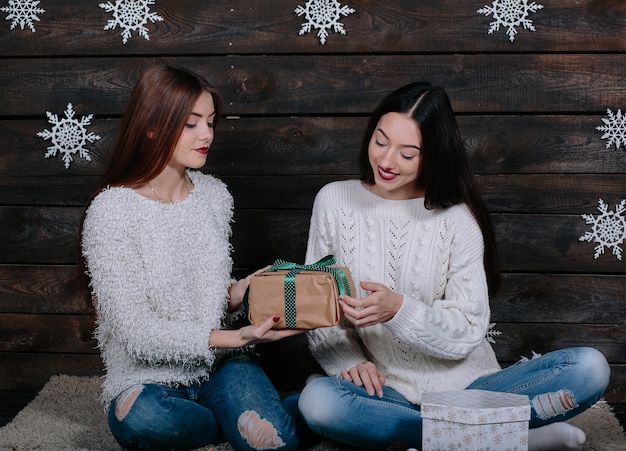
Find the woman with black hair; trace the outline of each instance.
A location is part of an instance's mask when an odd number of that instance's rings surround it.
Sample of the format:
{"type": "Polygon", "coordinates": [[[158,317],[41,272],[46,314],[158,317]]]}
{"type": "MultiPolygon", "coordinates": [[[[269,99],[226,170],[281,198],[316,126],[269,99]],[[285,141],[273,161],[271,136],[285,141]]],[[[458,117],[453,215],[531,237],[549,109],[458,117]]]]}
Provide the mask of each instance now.
{"type": "Polygon", "coordinates": [[[330,183],[320,190],[313,205],[306,259],[309,263],[333,253],[339,265],[348,267],[358,284],[356,297],[342,296],[341,305],[347,321],[339,325],[307,332],[310,350],[329,377],[310,378],[299,399],[300,410],[312,431],[336,441],[365,449],[382,449],[394,443],[421,448],[420,402],[424,393],[469,389],[527,394],[531,403],[529,449],[580,449],[586,438],[583,431],[563,422],[593,405],[607,389],[610,371],[604,355],[592,348],[561,349],[502,370],[486,337],[490,321],[489,296],[496,293],[501,282],[493,226],[474,179],[448,96],[442,88],[425,83],[412,83],[389,94],[374,111],[366,130],[360,153],[361,179],[330,183]]]}

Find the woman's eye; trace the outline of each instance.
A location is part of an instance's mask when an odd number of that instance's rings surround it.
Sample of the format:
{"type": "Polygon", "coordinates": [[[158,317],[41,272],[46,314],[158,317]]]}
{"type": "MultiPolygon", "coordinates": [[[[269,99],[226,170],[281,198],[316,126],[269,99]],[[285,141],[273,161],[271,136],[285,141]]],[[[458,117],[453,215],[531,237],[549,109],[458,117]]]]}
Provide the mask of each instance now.
{"type": "Polygon", "coordinates": [[[416,157],[414,156],[401,154],[402,157],[406,160],[412,160],[416,157]]]}
{"type": "Polygon", "coordinates": [[[208,127],[212,129],[215,128],[215,123],[211,122],[210,122],[206,125],[208,125],[208,127]]]}
{"type": "Polygon", "coordinates": [[[376,145],[380,147],[384,146],[384,144],[378,140],[376,138],[375,143],[376,145]]]}
{"type": "Polygon", "coordinates": [[[196,124],[194,123],[188,123],[184,126],[187,128],[195,128],[196,126],[196,124]]]}

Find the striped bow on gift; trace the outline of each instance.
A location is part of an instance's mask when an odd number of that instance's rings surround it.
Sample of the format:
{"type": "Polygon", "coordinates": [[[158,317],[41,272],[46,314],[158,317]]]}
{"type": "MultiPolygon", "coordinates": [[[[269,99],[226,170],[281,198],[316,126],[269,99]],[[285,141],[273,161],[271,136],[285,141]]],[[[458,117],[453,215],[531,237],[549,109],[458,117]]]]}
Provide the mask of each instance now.
{"type": "Polygon", "coordinates": [[[338,303],[339,295],[351,295],[355,292],[349,269],[333,266],[337,261],[333,255],[329,255],[310,265],[302,265],[279,259],[267,270],[253,277],[244,300],[244,306],[253,325],[272,315],[277,314],[281,316],[281,321],[275,327],[291,329],[322,327],[337,324],[343,315],[338,303]],[[280,276],[280,278],[274,277],[268,280],[269,275],[280,276]],[[276,305],[279,296],[280,306],[276,305]],[[281,314],[284,309],[284,322],[281,314]]]}
{"type": "Polygon", "coordinates": [[[297,315],[296,308],[296,287],[295,283],[296,275],[303,271],[321,271],[329,273],[334,277],[340,296],[345,294],[351,296],[352,292],[348,280],[343,270],[335,267],[329,267],[337,262],[333,255],[329,255],[310,265],[300,265],[279,259],[276,260],[272,266],[266,271],[274,271],[285,270],[289,271],[285,276],[284,283],[285,305],[285,321],[288,329],[295,329],[297,323],[296,319],[297,315]]]}

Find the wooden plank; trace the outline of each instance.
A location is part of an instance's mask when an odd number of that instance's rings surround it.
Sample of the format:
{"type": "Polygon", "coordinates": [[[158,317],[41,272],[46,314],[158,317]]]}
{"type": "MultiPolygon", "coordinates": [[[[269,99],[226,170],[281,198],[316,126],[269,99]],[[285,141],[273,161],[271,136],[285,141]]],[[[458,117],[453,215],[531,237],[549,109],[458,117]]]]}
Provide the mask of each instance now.
{"type": "Polygon", "coordinates": [[[503,270],[508,271],[539,272],[562,272],[626,274],[626,269],[623,263],[611,254],[612,249],[606,249],[605,254],[594,260],[594,249],[596,243],[580,242],[579,238],[591,229],[579,215],[522,215],[494,214],[493,218],[503,270]]]}
{"type": "Polygon", "coordinates": [[[96,342],[92,338],[92,324],[87,315],[56,315],[0,313],[0,322],[2,326],[0,334],[0,352],[56,352],[79,353],[96,353],[96,342]]]}
{"type": "MultiPolygon", "coordinates": [[[[367,117],[243,117],[226,119],[218,127],[205,170],[220,175],[283,175],[356,174],[358,170],[357,157],[367,117]]],[[[459,127],[467,145],[472,164],[476,172],[484,174],[523,173],[623,173],[626,166],[626,153],[613,147],[606,149],[606,142],[595,128],[602,123],[602,115],[508,115],[504,116],[484,115],[470,116],[460,115],[458,119],[459,127]]],[[[101,136],[100,140],[85,146],[89,151],[91,161],[76,157],[67,170],[58,157],[43,158],[50,143],[35,134],[51,126],[44,120],[23,119],[19,120],[0,120],[0,173],[0,197],[7,186],[10,192],[16,186],[8,177],[15,177],[15,182],[31,176],[59,177],[58,182],[66,182],[67,187],[53,185],[39,193],[43,202],[57,190],[77,189],[82,182],[90,191],[96,183],[78,178],[82,176],[100,176],[103,172],[120,122],[116,119],[94,119],[88,130],[101,136]]],[[[21,200],[32,191],[12,194],[21,200]]],[[[80,115],[89,113],[84,110],[76,113],[80,115]]],[[[41,180],[42,186],[51,182],[41,180]]]]}
{"type": "Polygon", "coordinates": [[[78,232],[82,208],[42,207],[0,207],[0,249],[4,249],[0,258],[0,263],[29,263],[74,264],[77,260],[79,254],[78,245],[78,232]]]}
{"type": "MultiPolygon", "coordinates": [[[[623,188],[626,184],[626,174],[519,174],[513,175],[500,174],[498,175],[479,175],[478,179],[482,186],[485,200],[491,212],[496,213],[551,214],[598,214],[598,196],[602,197],[613,209],[626,195],[623,188]]],[[[315,176],[268,176],[262,175],[257,177],[251,176],[220,176],[234,196],[236,209],[305,209],[310,210],[315,196],[321,187],[331,181],[357,178],[357,175],[315,176]]]]}
{"type": "MultiPolygon", "coordinates": [[[[71,177],[84,176],[100,176],[106,168],[109,150],[113,147],[120,121],[116,119],[102,119],[92,120],[90,125],[84,126],[86,133],[93,133],[101,138],[92,143],[86,141],[82,147],[87,151],[90,161],[73,154],[73,160],[69,168],[65,168],[59,153],[55,156],[45,157],[49,147],[55,147],[50,139],[46,140],[36,135],[42,131],[52,129],[53,125],[49,123],[47,118],[38,119],[0,120],[0,175],[17,177],[32,176],[61,176],[70,185],[71,177]]],[[[80,105],[73,105],[77,121],[91,113],[87,111],[80,105]]],[[[61,110],[52,112],[60,119],[65,117],[65,105],[61,110]]]]}
{"type": "MultiPolygon", "coordinates": [[[[599,196],[613,206],[626,196],[623,188],[626,184],[626,174],[495,174],[478,176],[488,206],[491,212],[514,213],[525,213],[566,214],[597,213],[599,196]]],[[[229,175],[213,174],[227,184],[234,198],[236,209],[310,210],[315,196],[321,187],[332,181],[357,178],[358,174],[316,175],[229,175]]],[[[83,207],[96,185],[100,177],[18,177],[6,176],[0,178],[0,205],[15,206],[64,206],[83,207]]],[[[212,168],[204,166],[203,172],[209,172],[212,168]]]]}
{"type": "MultiPolygon", "coordinates": [[[[522,174],[502,175],[477,175],[483,190],[483,194],[490,211],[503,213],[592,214],[598,213],[598,201],[600,197],[613,208],[626,196],[623,188],[626,184],[626,174],[522,174]]],[[[236,209],[253,209],[302,210],[311,208],[315,196],[321,187],[333,181],[358,178],[358,174],[316,175],[286,175],[282,176],[260,175],[243,176],[213,174],[226,183],[234,198],[236,209]]],[[[0,205],[13,206],[26,206],[83,207],[99,181],[99,177],[6,177],[0,177],[0,205]]],[[[211,168],[204,167],[203,172],[209,172],[211,168]]]]}
{"type": "Polygon", "coordinates": [[[26,266],[14,265],[0,265],[0,313],[25,313],[83,315],[88,313],[87,303],[81,296],[78,284],[79,269],[73,265],[30,265],[26,266]]]}
{"type": "MultiPolygon", "coordinates": [[[[576,115],[567,116],[553,115],[525,115],[513,116],[491,115],[472,116],[458,115],[459,127],[466,143],[475,172],[484,174],[555,173],[614,173],[623,172],[626,165],[626,152],[622,152],[614,146],[606,148],[607,140],[601,140],[602,133],[596,130],[597,126],[603,125],[602,119],[607,115],[606,107],[602,112],[602,116],[596,116],[582,112],[576,115]]],[[[615,107],[610,108],[616,113],[615,107]]]]}
{"type": "Polygon", "coordinates": [[[626,276],[618,275],[546,274],[509,273],[504,275],[503,285],[498,295],[491,299],[491,318],[493,322],[531,322],[617,324],[622,325],[626,324],[626,276]]]}
{"type": "Polygon", "coordinates": [[[161,0],[149,10],[164,20],[146,24],[149,41],[133,31],[126,45],[122,45],[120,25],[111,30],[103,30],[113,15],[91,4],[69,0],[56,0],[54,7],[44,5],[45,13],[39,14],[40,21],[34,22],[36,32],[5,27],[0,28],[0,55],[20,55],[58,56],[73,54],[78,55],[184,53],[209,54],[274,53],[395,52],[559,51],[624,51],[626,42],[622,31],[626,25],[623,5],[619,2],[601,2],[590,0],[549,4],[529,17],[537,31],[532,32],[519,25],[514,43],[510,42],[504,26],[496,33],[487,34],[494,17],[477,13],[478,8],[491,3],[448,0],[420,2],[419,9],[410,0],[388,0],[381,2],[354,0],[342,3],[355,11],[340,18],[346,32],[345,36],[331,30],[325,44],[321,45],[315,28],[299,36],[302,25],[308,21],[294,12],[296,7],[306,5],[304,0],[288,5],[279,0],[261,2],[213,0],[209,9],[199,2],[190,0],[161,0]]]}
{"type": "Polygon", "coordinates": [[[495,329],[502,333],[495,338],[496,343],[492,345],[500,362],[514,362],[523,357],[531,358],[533,352],[543,354],[550,351],[568,347],[591,346],[601,351],[610,363],[626,364],[626,329],[625,325],[603,324],[594,325],[580,324],[574,328],[567,324],[525,323],[506,323],[502,322],[496,324],[495,329]]]}
{"type": "Polygon", "coordinates": [[[81,207],[86,205],[88,198],[95,189],[101,176],[58,176],[45,177],[39,176],[0,176],[0,204],[16,206],[68,206],[81,207]]]}
{"type": "Polygon", "coordinates": [[[501,174],[499,175],[484,175],[478,177],[482,186],[484,198],[491,212],[498,212],[540,214],[598,214],[599,198],[603,199],[609,206],[611,210],[615,211],[615,205],[619,204],[626,196],[626,179],[625,174],[519,174],[513,175],[501,174]]]}
{"type": "MultiPolygon", "coordinates": [[[[505,273],[501,292],[491,300],[492,322],[530,322],[615,324],[626,325],[626,275],[543,274],[505,273]]],[[[62,314],[73,315],[87,315],[86,302],[81,298],[76,287],[77,268],[73,266],[42,265],[38,266],[0,265],[0,313],[62,314]]],[[[252,268],[235,268],[243,277],[252,268]]]]}
{"type": "MultiPolygon", "coordinates": [[[[357,168],[357,155],[366,119],[350,117],[338,118],[295,118],[276,117],[272,118],[237,118],[223,120],[218,126],[215,140],[211,148],[206,168],[217,174],[260,174],[273,175],[355,172],[357,168]]],[[[80,176],[99,176],[105,171],[109,150],[113,146],[120,120],[95,120],[89,130],[101,136],[101,139],[88,146],[92,160],[88,162],[79,158],[75,159],[68,171],[58,158],[44,159],[49,142],[38,137],[36,133],[49,127],[44,120],[0,120],[0,158],[0,175],[17,177],[34,176],[57,176],[64,180],[80,176]]]]}
{"type": "MultiPolygon", "coordinates": [[[[369,112],[391,90],[417,79],[429,80],[446,88],[457,113],[554,113],[605,112],[607,107],[618,108],[626,102],[626,82],[623,76],[626,54],[499,54],[495,65],[493,55],[480,54],[408,55],[340,55],[318,55],[313,66],[308,55],[285,55],[210,57],[162,57],[159,61],[180,65],[205,74],[224,96],[227,115],[271,114],[275,115],[360,114],[369,112]]],[[[0,116],[44,115],[47,110],[63,117],[68,103],[75,105],[78,111],[101,116],[120,115],[139,73],[155,63],[156,59],[143,57],[89,58],[87,65],[83,58],[64,57],[56,59],[25,58],[4,60],[0,74],[0,83],[10,95],[0,105],[0,116]]]]}
{"type": "Polygon", "coordinates": [[[103,374],[103,365],[99,354],[42,353],[0,352],[0,392],[33,392],[38,391],[47,383],[51,376],[62,374],[81,376],[95,376],[103,374]]]}
{"type": "MultiPolygon", "coordinates": [[[[612,249],[606,249],[605,255],[594,260],[594,243],[580,242],[579,238],[591,229],[579,215],[550,215],[497,213],[492,215],[501,256],[503,271],[599,273],[626,274],[626,268],[617,258],[611,255],[612,249]]],[[[78,253],[78,225],[82,209],[78,207],[0,207],[0,247],[3,251],[0,263],[27,264],[47,263],[54,264],[76,264],[78,253]]],[[[233,231],[234,260],[237,266],[249,268],[260,268],[278,258],[294,261],[302,261],[304,257],[310,217],[310,210],[236,210],[233,231]]]]}
{"type": "MultiPolygon", "coordinates": [[[[574,329],[568,323],[523,322],[508,322],[497,322],[494,328],[502,334],[495,336],[495,348],[499,361],[506,362],[514,361],[523,356],[530,356],[532,351],[542,353],[565,347],[592,345],[604,353],[611,363],[626,363],[626,324],[590,324],[578,323],[574,329]]],[[[0,352],[54,353],[54,352],[90,354],[97,353],[95,341],[91,338],[92,326],[87,316],[68,315],[17,314],[0,313],[0,322],[2,326],[0,336],[0,352]]]]}
{"type": "MultiPolygon", "coordinates": [[[[78,234],[80,217],[83,209],[79,207],[0,207],[0,246],[3,250],[0,263],[24,263],[75,264],[78,257],[78,234]]],[[[235,213],[235,221],[233,225],[234,245],[235,249],[234,258],[238,261],[243,260],[245,267],[255,266],[262,267],[278,258],[284,258],[301,260],[304,253],[310,213],[305,211],[285,211],[277,215],[272,211],[245,211],[235,213]]]]}

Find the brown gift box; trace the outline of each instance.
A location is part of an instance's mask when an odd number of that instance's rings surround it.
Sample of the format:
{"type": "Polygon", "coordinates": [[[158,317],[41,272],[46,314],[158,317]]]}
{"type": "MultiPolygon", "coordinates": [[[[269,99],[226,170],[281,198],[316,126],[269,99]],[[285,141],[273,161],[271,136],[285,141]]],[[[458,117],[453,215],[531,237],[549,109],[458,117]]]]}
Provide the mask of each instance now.
{"type": "MultiPolygon", "coordinates": [[[[317,270],[302,270],[295,275],[295,315],[289,313],[285,293],[285,279],[290,270],[275,270],[257,274],[251,278],[248,293],[248,315],[252,324],[259,325],[270,317],[277,315],[281,318],[275,325],[274,329],[311,329],[336,325],[343,319],[343,312],[339,304],[340,289],[334,275],[328,272],[317,270]]],[[[344,273],[350,291],[344,292],[353,296],[356,291],[349,270],[344,267],[331,267],[344,273]]]]}

